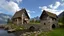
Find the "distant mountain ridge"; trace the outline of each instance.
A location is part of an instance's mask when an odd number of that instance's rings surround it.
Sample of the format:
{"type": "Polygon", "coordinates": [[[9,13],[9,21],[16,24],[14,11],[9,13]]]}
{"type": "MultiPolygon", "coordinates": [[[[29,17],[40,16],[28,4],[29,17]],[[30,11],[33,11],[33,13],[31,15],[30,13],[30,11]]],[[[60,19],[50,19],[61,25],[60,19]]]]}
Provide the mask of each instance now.
{"type": "Polygon", "coordinates": [[[7,23],[7,19],[12,17],[12,16],[7,14],[1,13],[0,14],[0,24],[6,24],[7,23]]]}
{"type": "Polygon", "coordinates": [[[58,15],[58,18],[60,18],[64,16],[64,10],[62,13],[58,15]]]}
{"type": "MultiPolygon", "coordinates": [[[[6,24],[7,23],[7,19],[13,17],[11,15],[5,14],[4,13],[0,13],[0,24],[6,24]]],[[[58,15],[58,18],[60,18],[64,16],[64,10],[62,13],[58,15]]],[[[31,20],[36,19],[37,20],[41,20],[39,18],[41,17],[37,16],[36,17],[29,19],[31,20]]]]}
{"type": "Polygon", "coordinates": [[[40,20],[40,17],[38,16],[35,17],[30,19],[30,20],[37,19],[35,20],[40,20]]]}

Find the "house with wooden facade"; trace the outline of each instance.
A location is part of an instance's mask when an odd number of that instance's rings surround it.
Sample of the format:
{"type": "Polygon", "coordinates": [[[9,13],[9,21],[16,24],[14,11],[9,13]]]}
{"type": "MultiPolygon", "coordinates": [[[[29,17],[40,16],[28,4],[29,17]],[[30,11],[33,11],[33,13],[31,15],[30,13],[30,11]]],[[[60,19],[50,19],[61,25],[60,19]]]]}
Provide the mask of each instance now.
{"type": "Polygon", "coordinates": [[[18,11],[13,15],[12,20],[13,23],[18,25],[19,23],[19,25],[24,24],[28,24],[29,22],[30,17],[29,16],[25,8],[21,9],[20,11],[18,11]]]}
{"type": "Polygon", "coordinates": [[[57,15],[47,11],[43,10],[43,11],[40,17],[40,24],[42,25],[42,29],[45,30],[52,30],[52,29],[57,27],[58,25],[57,17],[58,19],[57,15]]]}

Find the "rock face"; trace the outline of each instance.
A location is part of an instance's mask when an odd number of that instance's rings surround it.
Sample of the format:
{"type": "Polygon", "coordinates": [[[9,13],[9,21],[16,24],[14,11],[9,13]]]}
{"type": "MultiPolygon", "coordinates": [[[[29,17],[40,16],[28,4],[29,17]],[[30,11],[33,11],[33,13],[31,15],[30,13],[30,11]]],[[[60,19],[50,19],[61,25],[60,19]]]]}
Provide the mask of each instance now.
{"type": "Polygon", "coordinates": [[[3,14],[5,13],[0,13],[0,24],[6,24],[7,23],[7,19],[13,17],[11,15],[3,14]]]}

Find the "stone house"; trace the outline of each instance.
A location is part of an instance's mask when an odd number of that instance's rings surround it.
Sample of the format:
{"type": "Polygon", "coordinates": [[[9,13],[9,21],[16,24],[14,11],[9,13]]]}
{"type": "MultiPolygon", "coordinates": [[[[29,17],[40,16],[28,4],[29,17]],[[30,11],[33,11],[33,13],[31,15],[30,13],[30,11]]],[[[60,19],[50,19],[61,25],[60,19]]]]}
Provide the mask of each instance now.
{"type": "Polygon", "coordinates": [[[20,11],[18,11],[13,15],[12,20],[13,23],[18,25],[18,24],[22,25],[20,24],[28,24],[29,22],[30,17],[29,17],[27,12],[25,8],[21,9],[20,11]]]}
{"type": "Polygon", "coordinates": [[[57,27],[58,25],[57,17],[58,19],[57,15],[44,10],[43,11],[40,17],[40,23],[42,27],[43,30],[52,30],[52,29],[57,27]]]}

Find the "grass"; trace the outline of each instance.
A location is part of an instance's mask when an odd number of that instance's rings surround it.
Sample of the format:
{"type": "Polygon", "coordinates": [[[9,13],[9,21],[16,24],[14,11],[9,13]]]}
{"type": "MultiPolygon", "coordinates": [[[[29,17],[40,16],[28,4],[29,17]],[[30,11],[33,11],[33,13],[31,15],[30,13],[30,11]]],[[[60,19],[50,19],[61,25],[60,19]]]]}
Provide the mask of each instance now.
{"type": "Polygon", "coordinates": [[[59,28],[61,29],[56,29],[49,33],[48,32],[48,36],[64,36],[64,28],[59,28]]]}
{"type": "Polygon", "coordinates": [[[28,24],[40,24],[40,22],[31,22],[28,24]]]}
{"type": "MultiPolygon", "coordinates": [[[[37,35],[39,36],[64,36],[64,28],[57,28],[55,29],[51,30],[53,31],[43,32],[39,34],[37,35]]],[[[13,28],[16,28],[17,32],[19,30],[23,30],[25,28],[23,26],[11,25],[9,25],[13,28]],[[23,29],[20,29],[21,28],[23,29]]],[[[31,33],[31,36],[35,36],[34,32],[32,35],[31,33]]]]}
{"type": "Polygon", "coordinates": [[[58,24],[60,25],[64,25],[64,24],[63,24],[59,22],[58,24]]]}
{"type": "Polygon", "coordinates": [[[43,32],[37,36],[64,36],[64,28],[59,28],[57,29],[52,30],[54,31],[47,32],[43,32]]]}
{"type": "Polygon", "coordinates": [[[15,31],[25,30],[24,29],[24,27],[23,26],[19,26],[14,24],[8,24],[8,27],[11,27],[11,29],[15,29],[15,31]]]}

